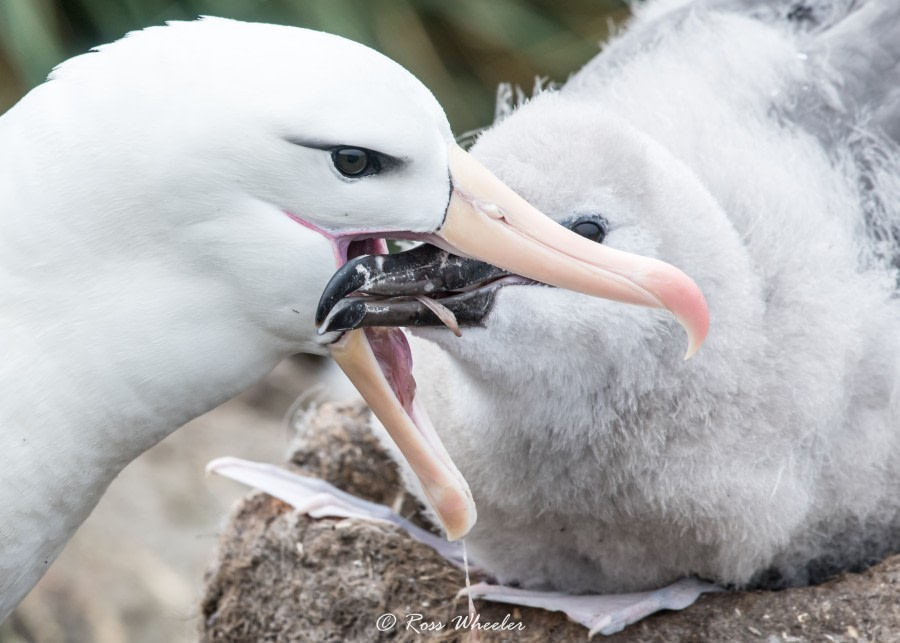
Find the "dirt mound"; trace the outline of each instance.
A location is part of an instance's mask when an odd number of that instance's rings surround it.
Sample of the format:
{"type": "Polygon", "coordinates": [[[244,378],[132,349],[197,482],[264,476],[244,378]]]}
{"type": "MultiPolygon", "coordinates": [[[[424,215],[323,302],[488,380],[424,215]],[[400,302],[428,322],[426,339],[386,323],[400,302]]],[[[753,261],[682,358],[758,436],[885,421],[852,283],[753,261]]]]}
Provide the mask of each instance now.
{"type": "MultiPolygon", "coordinates": [[[[201,641],[364,641],[473,640],[460,621],[468,614],[466,600],[454,598],[464,583],[463,574],[431,550],[392,527],[350,520],[313,520],[297,514],[289,505],[259,493],[250,495],[237,507],[221,540],[217,561],[209,572],[201,619],[201,641]],[[425,629],[431,624],[443,624],[442,630],[425,629]]],[[[628,642],[786,641],[900,641],[900,556],[895,556],[861,574],[846,574],[820,586],[782,591],[706,595],[686,611],[661,613],[603,640],[613,643],[628,642]]],[[[292,467],[327,480],[352,493],[393,507],[408,518],[416,514],[416,503],[400,488],[398,475],[366,428],[367,414],[361,406],[324,406],[306,416],[292,467]]],[[[585,641],[587,629],[567,621],[562,614],[476,601],[480,623],[521,624],[525,629],[481,631],[483,641],[585,641]]]]}

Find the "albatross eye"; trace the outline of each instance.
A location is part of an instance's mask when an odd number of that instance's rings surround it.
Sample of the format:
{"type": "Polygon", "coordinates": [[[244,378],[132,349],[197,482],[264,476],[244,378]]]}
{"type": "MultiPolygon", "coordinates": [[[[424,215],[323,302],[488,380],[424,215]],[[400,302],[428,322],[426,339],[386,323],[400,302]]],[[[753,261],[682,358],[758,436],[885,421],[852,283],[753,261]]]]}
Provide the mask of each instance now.
{"type": "Polygon", "coordinates": [[[581,217],[576,220],[567,226],[575,233],[588,239],[598,243],[602,243],[607,233],[608,224],[604,218],[597,216],[591,216],[589,217],[581,217]]]}
{"type": "Polygon", "coordinates": [[[343,175],[347,177],[354,178],[371,175],[379,172],[381,168],[377,156],[368,150],[357,148],[346,147],[333,149],[331,153],[333,163],[336,169],[343,175]]]}

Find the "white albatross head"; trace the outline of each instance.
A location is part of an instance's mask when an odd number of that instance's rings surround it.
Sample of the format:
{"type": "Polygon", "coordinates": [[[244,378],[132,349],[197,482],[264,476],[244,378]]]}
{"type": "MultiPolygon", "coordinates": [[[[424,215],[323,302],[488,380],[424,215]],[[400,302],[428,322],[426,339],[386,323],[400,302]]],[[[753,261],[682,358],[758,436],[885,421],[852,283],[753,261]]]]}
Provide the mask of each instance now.
{"type": "Polygon", "coordinates": [[[169,309],[162,319],[176,318],[190,333],[214,335],[225,325],[263,334],[276,353],[331,352],[388,429],[417,474],[452,538],[462,536],[476,520],[471,494],[414,398],[405,339],[397,330],[318,334],[313,320],[319,296],[335,268],[354,256],[383,250],[383,237],[422,239],[537,280],[586,293],[673,311],[689,332],[691,352],[702,342],[708,321],[703,297],[690,279],[670,265],[599,248],[546,219],[455,145],[446,117],[430,92],[402,67],[366,47],[335,36],[303,29],[208,18],[147,29],[64,63],[0,122],[0,139],[33,151],[31,157],[15,159],[18,186],[8,189],[9,212],[40,212],[32,219],[16,213],[4,224],[18,248],[6,267],[69,270],[69,280],[89,279],[118,322],[109,324],[111,334],[149,322],[115,297],[142,288],[142,306],[169,309]],[[215,327],[196,328],[182,309],[191,300],[224,311],[215,327]]]}
{"type": "Polygon", "coordinates": [[[122,249],[149,253],[154,244],[179,251],[185,269],[205,270],[236,286],[236,305],[300,351],[322,353],[334,336],[318,337],[312,317],[322,286],[345,256],[371,248],[363,240],[383,238],[386,232],[431,233],[442,224],[450,188],[446,158],[452,135],[444,113],[427,88],[396,63],[369,48],[334,35],[291,27],[206,18],[145,29],[64,63],[14,111],[27,109],[42,137],[52,140],[54,159],[76,158],[79,164],[43,162],[42,179],[70,204],[90,203],[91,211],[42,213],[43,219],[64,218],[64,231],[78,232],[79,240],[107,253],[114,238],[122,249]]]}

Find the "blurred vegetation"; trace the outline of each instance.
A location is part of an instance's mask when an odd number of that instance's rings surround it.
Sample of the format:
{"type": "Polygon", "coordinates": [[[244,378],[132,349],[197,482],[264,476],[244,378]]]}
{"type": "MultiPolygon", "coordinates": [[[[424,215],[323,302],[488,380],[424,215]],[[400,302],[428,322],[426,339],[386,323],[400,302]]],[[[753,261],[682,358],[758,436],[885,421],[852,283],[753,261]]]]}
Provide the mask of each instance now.
{"type": "Polygon", "coordinates": [[[43,81],[55,64],[97,45],[114,40],[127,32],[171,20],[191,19],[201,15],[215,15],[244,20],[287,24],[328,31],[367,44],[399,62],[425,82],[443,104],[457,135],[491,123],[497,84],[508,81],[530,91],[537,76],[562,82],[596,53],[614,21],[621,22],[628,14],[625,0],[118,0],[0,0],[0,112],[5,111],[29,89],[43,81]]]}

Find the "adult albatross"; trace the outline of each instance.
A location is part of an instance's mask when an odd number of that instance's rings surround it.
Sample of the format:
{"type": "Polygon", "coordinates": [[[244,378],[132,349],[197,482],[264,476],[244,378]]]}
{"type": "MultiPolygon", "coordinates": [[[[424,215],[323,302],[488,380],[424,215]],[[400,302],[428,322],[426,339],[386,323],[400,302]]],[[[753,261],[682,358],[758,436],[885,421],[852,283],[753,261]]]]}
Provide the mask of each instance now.
{"type": "Polygon", "coordinates": [[[0,383],[5,395],[0,411],[0,620],[44,572],[114,477],[128,462],[182,424],[253,384],[287,354],[332,352],[397,440],[452,538],[465,533],[476,518],[469,491],[414,401],[403,336],[397,330],[366,334],[315,333],[314,308],[331,272],[349,257],[383,248],[382,237],[421,238],[553,284],[651,306],[670,308],[687,327],[693,347],[702,341],[707,319],[702,295],[685,275],[659,261],[597,251],[535,211],[455,145],[446,118],[431,94],[403,68],[365,47],[331,35],[293,28],[210,19],[144,30],[65,63],[0,119],[0,383]]]}
{"type": "MultiPolygon", "coordinates": [[[[414,346],[420,390],[449,451],[470,484],[481,517],[467,540],[473,558],[502,582],[572,592],[629,592],[659,587],[690,574],[735,587],[798,585],[861,566],[900,548],[900,297],[897,290],[900,247],[900,8],[896,3],[827,1],[661,0],[640,5],[631,26],[559,91],[542,93],[484,134],[472,153],[543,211],[602,245],[655,256],[680,266],[695,278],[708,297],[713,325],[705,349],[686,363],[672,339],[673,323],[652,310],[621,306],[507,279],[490,282],[490,269],[454,262],[455,288],[441,302],[468,311],[468,323],[482,323],[455,342],[445,331],[422,329],[414,346]]],[[[329,329],[408,320],[408,301],[374,308],[357,296],[331,309],[329,329]]],[[[412,293],[392,285],[392,268],[447,263],[419,248],[417,258],[394,258],[364,283],[350,281],[352,266],[336,277],[356,290],[386,295],[412,293]]],[[[433,291],[445,280],[439,269],[418,282],[433,291]]],[[[493,591],[493,595],[517,600],[514,592],[493,591]]]]}

